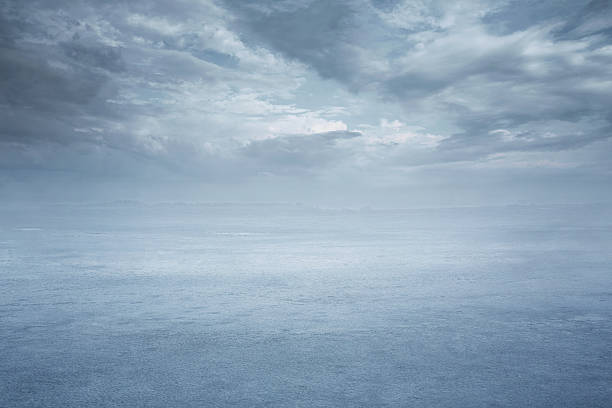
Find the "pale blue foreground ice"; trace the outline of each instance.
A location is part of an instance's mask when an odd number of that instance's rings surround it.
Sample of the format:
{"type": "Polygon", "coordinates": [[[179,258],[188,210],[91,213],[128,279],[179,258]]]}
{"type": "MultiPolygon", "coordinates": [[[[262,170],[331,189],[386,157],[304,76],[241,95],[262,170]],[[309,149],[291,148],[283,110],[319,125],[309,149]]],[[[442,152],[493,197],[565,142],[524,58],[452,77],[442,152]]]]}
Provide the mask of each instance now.
{"type": "Polygon", "coordinates": [[[353,406],[460,407],[612,407],[612,212],[608,206],[510,207],[388,211],[317,210],[301,206],[144,205],[125,203],[108,205],[59,205],[36,208],[3,207],[0,211],[0,407],[349,407],[353,406]]]}

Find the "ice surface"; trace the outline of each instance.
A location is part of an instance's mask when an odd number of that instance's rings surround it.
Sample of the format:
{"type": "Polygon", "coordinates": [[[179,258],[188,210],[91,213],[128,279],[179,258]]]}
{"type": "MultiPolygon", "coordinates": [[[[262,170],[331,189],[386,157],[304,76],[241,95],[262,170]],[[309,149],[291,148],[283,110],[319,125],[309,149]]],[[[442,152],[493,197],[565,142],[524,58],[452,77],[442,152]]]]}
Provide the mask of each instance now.
{"type": "Polygon", "coordinates": [[[216,406],[341,407],[357,406],[464,407],[612,407],[612,213],[608,206],[505,207],[383,211],[327,210],[288,205],[149,205],[123,203],[103,205],[58,205],[35,208],[0,208],[0,407],[212,407],[216,406]]]}

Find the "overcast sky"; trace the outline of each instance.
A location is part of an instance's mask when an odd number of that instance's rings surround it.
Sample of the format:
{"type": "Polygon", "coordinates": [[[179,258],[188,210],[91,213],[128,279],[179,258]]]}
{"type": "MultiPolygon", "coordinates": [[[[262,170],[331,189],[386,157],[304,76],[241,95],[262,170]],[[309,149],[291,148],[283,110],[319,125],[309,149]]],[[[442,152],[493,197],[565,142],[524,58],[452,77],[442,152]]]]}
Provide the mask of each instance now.
{"type": "Polygon", "coordinates": [[[402,206],[605,201],[612,197],[612,1],[551,0],[427,1],[374,0],[328,1],[292,0],[277,1],[137,0],[127,1],[17,0],[0,2],[0,193],[8,199],[55,201],[117,199],[220,201],[278,201],[402,206]]]}

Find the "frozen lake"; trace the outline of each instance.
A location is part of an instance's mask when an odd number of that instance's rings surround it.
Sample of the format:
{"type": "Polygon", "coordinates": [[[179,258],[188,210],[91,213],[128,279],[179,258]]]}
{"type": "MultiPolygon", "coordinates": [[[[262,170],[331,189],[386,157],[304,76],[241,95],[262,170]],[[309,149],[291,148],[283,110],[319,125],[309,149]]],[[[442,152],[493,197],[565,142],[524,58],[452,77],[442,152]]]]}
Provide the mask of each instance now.
{"type": "Polygon", "coordinates": [[[205,407],[226,406],[317,407],[386,406],[441,407],[612,407],[612,210],[606,206],[509,207],[384,211],[321,210],[295,205],[143,205],[126,203],[107,205],[56,205],[43,208],[0,208],[0,407],[205,407]]]}

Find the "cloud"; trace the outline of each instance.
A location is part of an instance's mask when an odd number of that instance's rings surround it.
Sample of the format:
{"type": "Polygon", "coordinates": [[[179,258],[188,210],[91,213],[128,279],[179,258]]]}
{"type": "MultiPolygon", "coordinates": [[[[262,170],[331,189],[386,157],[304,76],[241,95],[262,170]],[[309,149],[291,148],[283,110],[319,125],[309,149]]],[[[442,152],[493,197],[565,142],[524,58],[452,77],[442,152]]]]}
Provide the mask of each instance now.
{"type": "Polygon", "coordinates": [[[135,154],[162,154],[171,145],[193,145],[195,139],[200,139],[203,146],[220,138],[246,137],[249,126],[237,129],[233,115],[252,115],[254,106],[261,105],[259,114],[272,113],[277,106],[267,101],[271,96],[286,95],[286,90],[296,86],[298,76],[289,71],[287,64],[274,58],[268,51],[247,49],[231,32],[224,29],[224,17],[212,3],[199,5],[138,2],[110,4],[84,1],[75,3],[61,2],[48,3],[22,2],[2,9],[3,28],[0,55],[2,122],[0,143],[25,146],[36,149],[36,144],[55,143],[100,146],[129,151],[135,154]],[[200,123],[190,128],[192,119],[197,114],[200,123]]]}
{"type": "Polygon", "coordinates": [[[361,136],[361,132],[349,131],[331,131],[329,132],[305,135],[286,136],[255,141],[251,141],[242,149],[241,154],[255,167],[260,171],[265,172],[279,173],[309,170],[318,170],[329,165],[337,165],[342,161],[346,160],[351,153],[343,144],[348,141],[361,136]]]}
{"type": "Polygon", "coordinates": [[[612,7],[609,0],[576,1],[478,0],[458,3],[438,0],[245,1],[93,1],[30,1],[1,3],[0,14],[0,164],[9,173],[25,168],[120,178],[124,176],[181,177],[232,183],[251,180],[262,174],[285,175],[303,181],[313,177],[361,182],[402,185],[401,173],[425,168],[474,166],[494,162],[498,168],[517,165],[557,163],[561,169],[588,167],[601,175],[609,170],[596,146],[609,150],[612,133],[612,7]]]}
{"type": "Polygon", "coordinates": [[[355,61],[355,56],[348,42],[344,38],[358,31],[353,24],[353,16],[356,12],[349,4],[342,2],[328,2],[319,0],[305,2],[300,6],[290,6],[287,2],[285,8],[262,2],[269,7],[261,7],[262,3],[258,3],[259,9],[247,3],[235,1],[227,2],[229,8],[237,14],[238,20],[235,24],[242,30],[245,41],[253,43],[260,42],[282,53],[285,57],[303,62],[315,68],[322,77],[347,79],[355,71],[351,66],[355,61]]]}
{"type": "MultiPolygon", "coordinates": [[[[237,24],[245,36],[313,68],[324,78],[332,78],[355,90],[372,91],[380,97],[390,99],[404,106],[407,120],[439,132],[455,128],[461,130],[450,134],[451,139],[465,139],[465,143],[479,144],[484,139],[476,135],[500,127],[521,127],[561,118],[575,122],[588,118],[599,121],[610,121],[610,58],[608,42],[601,39],[607,29],[601,17],[610,14],[610,2],[596,0],[585,7],[573,2],[542,2],[532,7],[525,2],[474,2],[459,5],[439,2],[337,2],[331,7],[322,2],[312,1],[299,6],[248,8],[229,1],[229,8],[238,14],[237,24]],[[582,35],[570,35],[580,27],[592,27],[582,30],[582,35]],[[526,18],[522,11],[537,17],[526,18]],[[444,122],[446,127],[436,126],[436,122],[444,122]]],[[[591,137],[575,133],[580,140],[560,142],[555,148],[573,148],[608,136],[607,126],[602,126],[600,135],[591,137]]],[[[494,153],[495,144],[487,143],[477,149],[485,154],[494,153]]]]}

